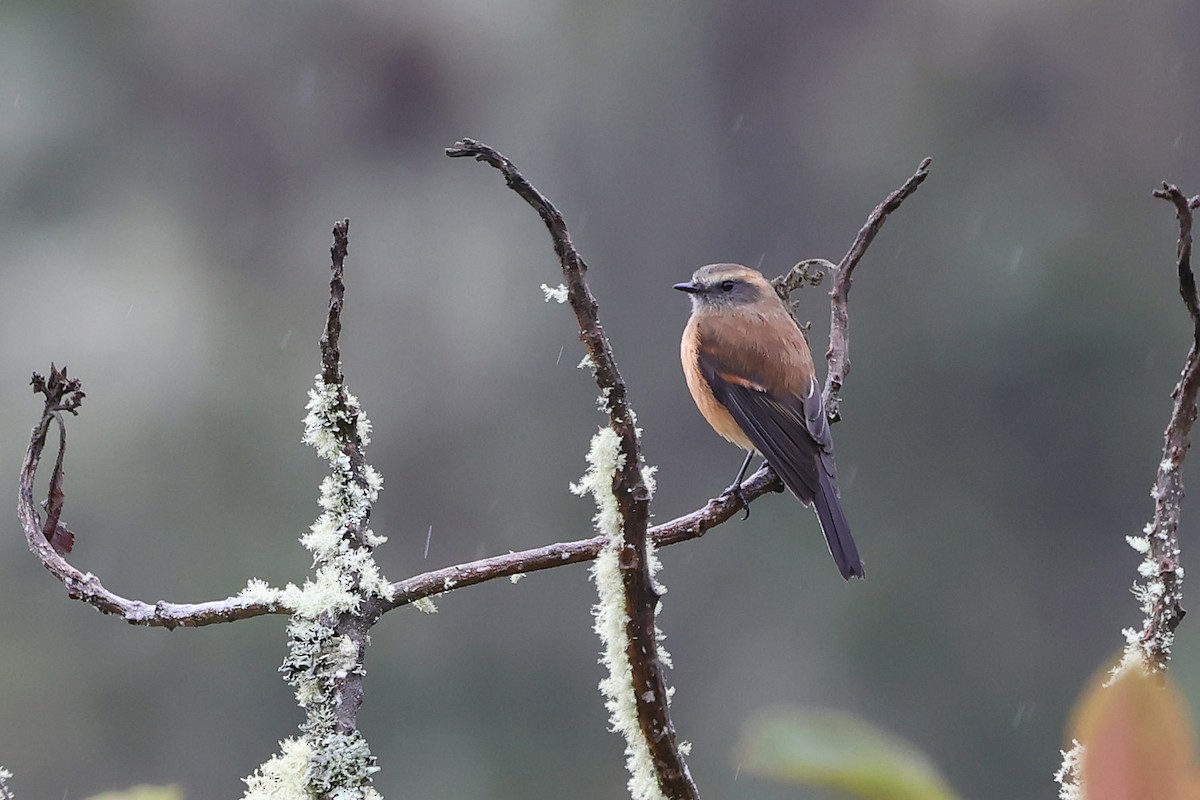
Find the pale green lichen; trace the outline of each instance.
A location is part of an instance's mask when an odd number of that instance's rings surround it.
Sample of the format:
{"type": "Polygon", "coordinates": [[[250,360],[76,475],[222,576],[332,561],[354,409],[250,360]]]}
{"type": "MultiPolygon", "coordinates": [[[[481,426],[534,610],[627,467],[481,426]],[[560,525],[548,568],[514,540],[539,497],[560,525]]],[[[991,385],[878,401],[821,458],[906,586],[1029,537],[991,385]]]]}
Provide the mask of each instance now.
{"type": "Polygon", "coordinates": [[[346,734],[330,730],[319,739],[310,761],[309,784],[318,794],[347,800],[363,798],[362,790],[367,787],[369,776],[379,771],[367,742],[358,731],[346,734]]]}
{"type": "Polygon", "coordinates": [[[313,752],[312,747],[301,738],[288,738],[280,743],[280,753],[273,756],[249,777],[243,780],[248,786],[242,800],[313,800],[308,787],[309,767],[313,752]]]}
{"type": "Polygon", "coordinates": [[[619,542],[621,535],[621,524],[618,501],[613,492],[613,482],[615,474],[624,464],[624,456],[620,451],[620,438],[612,428],[603,427],[593,436],[587,456],[588,469],[578,482],[568,484],[570,491],[579,496],[592,495],[598,509],[592,520],[598,531],[609,538],[611,542],[619,542]]]}
{"type": "MultiPolygon", "coordinates": [[[[609,540],[591,566],[591,574],[597,588],[599,602],[593,607],[594,629],[602,641],[601,661],[609,674],[598,684],[609,714],[610,728],[625,739],[626,766],[630,774],[628,788],[634,800],[666,800],[659,784],[652,754],[642,734],[637,714],[637,703],[632,682],[632,668],[628,658],[627,614],[619,554],[622,544],[622,527],[618,500],[613,491],[614,477],[624,464],[619,437],[610,427],[600,429],[592,439],[587,458],[588,469],[579,481],[570,485],[570,490],[577,495],[592,494],[597,507],[594,522],[599,533],[609,540]]],[[[652,578],[660,565],[647,541],[648,563],[652,578]]],[[[643,475],[651,478],[646,487],[653,488],[653,469],[643,468],[643,475]]],[[[664,664],[669,664],[669,655],[659,652],[664,664]]],[[[661,640],[662,634],[656,628],[656,638],[661,640]]]]}
{"type": "Polygon", "coordinates": [[[338,614],[357,609],[362,597],[351,589],[352,574],[343,572],[336,563],[329,563],[318,567],[314,579],[305,581],[302,589],[290,583],[284,588],[282,595],[284,602],[299,616],[314,620],[325,614],[338,614]]]}
{"type": "Polygon", "coordinates": [[[432,599],[428,597],[424,597],[413,601],[411,604],[414,609],[426,614],[434,614],[438,612],[438,609],[432,599]]]}
{"type": "Polygon", "coordinates": [[[338,525],[333,516],[327,513],[319,516],[316,522],[310,527],[309,532],[301,537],[301,544],[312,553],[315,561],[326,561],[331,559],[336,555],[343,540],[344,528],[338,525]]]}
{"type": "Polygon", "coordinates": [[[356,398],[339,386],[325,384],[319,375],[309,395],[304,438],[331,465],[331,474],[320,483],[320,515],[300,541],[313,557],[314,575],[300,587],[290,583],[282,590],[272,590],[260,581],[251,581],[242,595],[252,597],[272,596],[294,610],[288,629],[289,651],[280,669],[306,714],[302,738],[281,743],[281,755],[275,756],[247,780],[246,800],[289,800],[319,796],[347,800],[373,800],[380,796],[370,785],[371,775],[378,770],[366,740],[359,734],[338,732],[335,725],[339,686],[352,674],[362,674],[362,648],[366,643],[334,632],[335,621],[343,614],[357,611],[364,599],[372,596],[391,597],[392,589],[373,558],[372,548],[385,540],[364,526],[383,483],[378,471],[360,461],[356,464],[343,449],[349,437],[358,436],[358,452],[368,443],[371,426],[356,398]]]}

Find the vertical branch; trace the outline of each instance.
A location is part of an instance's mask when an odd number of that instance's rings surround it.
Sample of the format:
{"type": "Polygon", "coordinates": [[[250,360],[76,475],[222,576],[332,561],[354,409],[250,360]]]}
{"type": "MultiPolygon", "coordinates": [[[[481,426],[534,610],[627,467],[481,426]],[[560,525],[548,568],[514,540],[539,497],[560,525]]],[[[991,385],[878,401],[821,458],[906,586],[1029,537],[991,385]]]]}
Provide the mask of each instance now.
{"type": "Polygon", "coordinates": [[[831,305],[830,345],[826,355],[828,368],[823,397],[827,417],[832,423],[840,420],[840,391],[850,368],[848,329],[848,297],[852,283],[853,271],[890,214],[926,180],[933,159],[927,157],[920,162],[916,172],[897,189],[888,195],[871,213],[834,272],[834,282],[830,293],[831,305]]]}
{"type": "MultiPolygon", "coordinates": [[[[1126,646],[1121,663],[1114,669],[1105,685],[1110,687],[1126,670],[1133,669],[1163,674],[1169,665],[1175,632],[1186,613],[1182,605],[1182,577],[1178,531],[1184,494],[1181,469],[1190,445],[1190,433],[1197,418],[1197,395],[1200,390],[1200,302],[1191,265],[1193,211],[1200,206],[1200,195],[1189,199],[1175,186],[1165,183],[1151,194],[1174,205],[1179,227],[1176,262],[1179,290],[1192,322],[1192,339],[1180,378],[1172,392],[1173,406],[1164,436],[1163,452],[1150,494],[1155,503],[1154,515],[1140,536],[1126,536],[1128,544],[1145,557],[1137,570],[1141,579],[1132,587],[1144,616],[1141,629],[1125,628],[1126,646]]],[[[1061,752],[1063,763],[1054,776],[1060,787],[1059,797],[1065,800],[1084,798],[1088,786],[1083,781],[1089,742],[1073,739],[1071,748],[1061,752]]]]}
{"type": "MultiPolygon", "coordinates": [[[[364,451],[365,443],[359,429],[360,407],[346,389],[341,369],[340,355],[341,314],[344,304],[344,264],[348,251],[349,218],[336,222],[332,230],[330,296],[326,326],[319,343],[322,366],[322,380],[328,386],[336,386],[337,397],[333,415],[338,420],[338,430],[334,433],[342,453],[348,460],[350,478],[355,492],[365,497],[371,491],[364,451]]],[[[336,728],[340,733],[349,734],[357,730],[356,716],[363,699],[363,670],[361,665],[365,655],[369,625],[357,613],[345,612],[339,617],[335,630],[354,644],[354,660],[360,668],[346,671],[335,683],[335,706],[336,728]]],[[[368,502],[364,513],[351,517],[343,535],[352,550],[372,550],[366,541],[371,508],[368,502]]],[[[361,574],[351,574],[354,590],[360,589],[361,574]]]]}
{"type": "Polygon", "coordinates": [[[357,400],[347,388],[341,370],[339,341],[344,300],[344,261],[348,251],[348,219],[334,225],[331,258],[330,298],[326,326],[320,341],[321,369],[309,394],[304,438],[330,465],[332,474],[321,483],[320,516],[301,541],[312,554],[316,575],[300,589],[290,585],[283,594],[295,612],[288,629],[289,652],[281,668],[306,715],[303,740],[282,742],[282,751],[247,780],[246,800],[269,796],[281,780],[292,780],[298,766],[306,791],[314,797],[359,800],[378,796],[371,786],[371,776],[378,770],[368,744],[357,728],[357,714],[363,699],[364,660],[370,626],[378,619],[381,599],[392,593],[373,558],[374,547],[383,540],[368,528],[373,503],[383,482],[364,458],[371,428],[357,400]]]}
{"type": "Polygon", "coordinates": [[[341,384],[340,359],[341,312],[344,304],[344,262],[348,252],[348,240],[349,218],[335,223],[333,230],[334,244],[330,247],[331,259],[330,297],[326,326],[320,340],[320,348],[322,367],[322,379],[327,385],[341,384]]]}
{"type": "Polygon", "coordinates": [[[578,322],[580,337],[586,348],[619,451],[610,488],[619,512],[621,540],[618,554],[626,608],[626,652],[631,669],[638,724],[650,754],[659,789],[669,798],[699,798],[678,745],[668,708],[669,696],[659,650],[655,615],[661,592],[652,578],[652,555],[647,546],[650,490],[643,476],[643,463],[635,419],[609,343],[598,318],[598,306],[586,282],[587,265],[575,249],[561,213],[517,169],[513,163],[490,146],[466,138],[445,151],[449,157],[472,157],[502,172],[508,186],[536,210],[549,231],[561,268],[569,301],[578,322]]]}
{"type": "Polygon", "coordinates": [[[1152,194],[1173,203],[1178,221],[1177,270],[1180,293],[1192,321],[1192,341],[1179,381],[1172,392],[1173,406],[1164,436],[1162,456],[1151,493],[1155,503],[1154,517],[1145,529],[1145,537],[1129,537],[1130,544],[1146,556],[1139,570],[1144,581],[1134,587],[1145,615],[1141,631],[1126,631],[1130,651],[1136,648],[1147,668],[1156,671],[1165,670],[1170,658],[1174,633],[1185,613],[1182,604],[1182,571],[1180,564],[1179,524],[1184,493],[1181,468],[1190,446],[1190,433],[1197,417],[1197,394],[1200,389],[1200,302],[1191,265],[1193,210],[1200,206],[1200,197],[1186,198],[1176,186],[1165,184],[1152,194]]]}

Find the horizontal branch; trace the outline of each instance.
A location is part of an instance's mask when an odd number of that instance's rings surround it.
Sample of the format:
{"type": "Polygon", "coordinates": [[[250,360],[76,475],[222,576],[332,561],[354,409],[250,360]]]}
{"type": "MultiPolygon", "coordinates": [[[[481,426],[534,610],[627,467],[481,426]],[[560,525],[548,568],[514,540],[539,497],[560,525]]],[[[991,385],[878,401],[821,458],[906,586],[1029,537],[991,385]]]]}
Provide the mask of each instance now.
{"type": "MultiPolygon", "coordinates": [[[[18,513],[30,550],[65,587],[70,598],[85,602],[106,614],[117,616],[134,625],[172,629],[178,627],[198,627],[267,615],[291,615],[292,609],[281,601],[253,601],[237,596],[199,603],[149,602],[124,597],[107,589],[96,575],[80,571],[54,550],[45,534],[34,497],[35,478],[51,423],[68,386],[60,386],[47,401],[43,417],[34,430],[20,471],[18,513]]],[[[379,601],[377,615],[427,597],[492,580],[595,559],[604,541],[600,536],[589,539],[553,544],[520,552],[504,554],[416,575],[391,585],[392,599],[379,601]]],[[[703,508],[649,529],[649,536],[657,548],[695,539],[734,516],[742,505],[729,493],[709,501],[703,508]]],[[[781,488],[773,473],[764,467],[748,478],[741,489],[747,503],[781,488]]],[[[43,385],[65,382],[79,391],[79,383],[51,365],[51,379],[42,381],[43,385]]]]}
{"type": "MultiPolygon", "coordinates": [[[[603,536],[561,543],[490,557],[421,574],[392,584],[392,598],[380,604],[381,613],[426,598],[496,579],[594,560],[606,542],[603,536]]],[[[711,500],[702,508],[649,529],[648,534],[657,549],[698,538],[736,515],[743,505],[728,492],[711,500]]],[[[773,472],[763,466],[741,485],[747,503],[765,494],[780,491],[781,487],[773,472]]]]}

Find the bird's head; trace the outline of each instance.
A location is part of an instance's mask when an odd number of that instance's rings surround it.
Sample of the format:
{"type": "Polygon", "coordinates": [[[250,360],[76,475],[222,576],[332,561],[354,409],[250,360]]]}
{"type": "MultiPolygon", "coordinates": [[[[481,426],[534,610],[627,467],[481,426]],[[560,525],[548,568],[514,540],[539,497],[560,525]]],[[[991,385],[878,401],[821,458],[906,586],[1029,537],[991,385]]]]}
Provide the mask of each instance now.
{"type": "Polygon", "coordinates": [[[735,264],[711,264],[696,270],[690,281],[674,285],[674,289],[687,293],[690,297],[694,311],[778,302],[777,295],[768,280],[757,270],[735,264]]]}

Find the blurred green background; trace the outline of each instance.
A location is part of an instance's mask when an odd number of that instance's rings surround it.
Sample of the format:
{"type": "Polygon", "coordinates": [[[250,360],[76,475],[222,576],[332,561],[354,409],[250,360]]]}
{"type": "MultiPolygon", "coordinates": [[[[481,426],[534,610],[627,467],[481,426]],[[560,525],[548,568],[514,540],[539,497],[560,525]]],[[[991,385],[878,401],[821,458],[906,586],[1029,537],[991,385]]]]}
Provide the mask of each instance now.
{"type": "MultiPolygon", "coordinates": [[[[851,300],[852,370],[836,435],[844,500],[870,579],[844,585],[822,544],[815,516],[781,495],[756,503],[752,518],[664,552],[665,612],[679,734],[696,745],[689,764],[705,797],[786,798],[804,791],[741,775],[732,749],[743,721],[768,704],[824,705],[857,714],[922,747],[965,797],[1049,797],[1066,715],[1089,674],[1121,645],[1120,628],[1139,622],[1129,589],[1139,557],[1123,542],[1151,516],[1148,492],[1189,330],[1173,273],[1176,226],[1171,207],[1149,195],[1163,178],[1200,192],[1200,5],[1190,2],[923,1],[594,3],[583,0],[364,2],[9,2],[0,6],[0,401],[0,453],[12,476],[0,550],[0,757],[20,798],[75,797],[141,783],[179,783],[190,800],[228,798],[301,719],[276,669],[285,653],[282,618],[175,632],[135,629],[70,600],[27,552],[15,518],[16,472],[39,408],[26,383],[53,360],[82,377],[89,397],[70,430],[65,517],[79,534],[74,562],[129,597],[190,601],[228,596],[252,577],[301,581],[309,565],[296,539],[314,518],[322,463],[298,439],[324,317],[331,222],[352,218],[343,363],[377,430],[368,458],[386,476],[373,527],[391,538],[378,557],[392,579],[494,553],[589,535],[592,505],[567,493],[600,418],[569,310],[543,301],[539,283],[557,284],[557,266],[542,224],[489,168],[441,155],[460,136],[475,136],[507,153],[567,214],[659,474],[658,521],[692,510],[729,483],[742,456],[709,431],[690,404],[676,357],[688,303],[669,287],[708,261],[740,261],[776,275],[803,257],[840,258],[872,206],[931,154],[933,176],[887,225],[860,268],[851,300]]],[[[622,743],[606,730],[585,568],[571,567],[446,596],[436,617],[402,610],[376,626],[361,724],[383,766],[377,785],[387,797],[480,798],[622,797],[622,743]]],[[[1200,696],[1200,632],[1184,621],[1174,672],[1191,698],[1200,696]]],[[[829,308],[822,289],[800,297],[823,351],[829,308]]],[[[1184,510],[1185,565],[1195,558],[1192,505],[1184,510]]]]}

